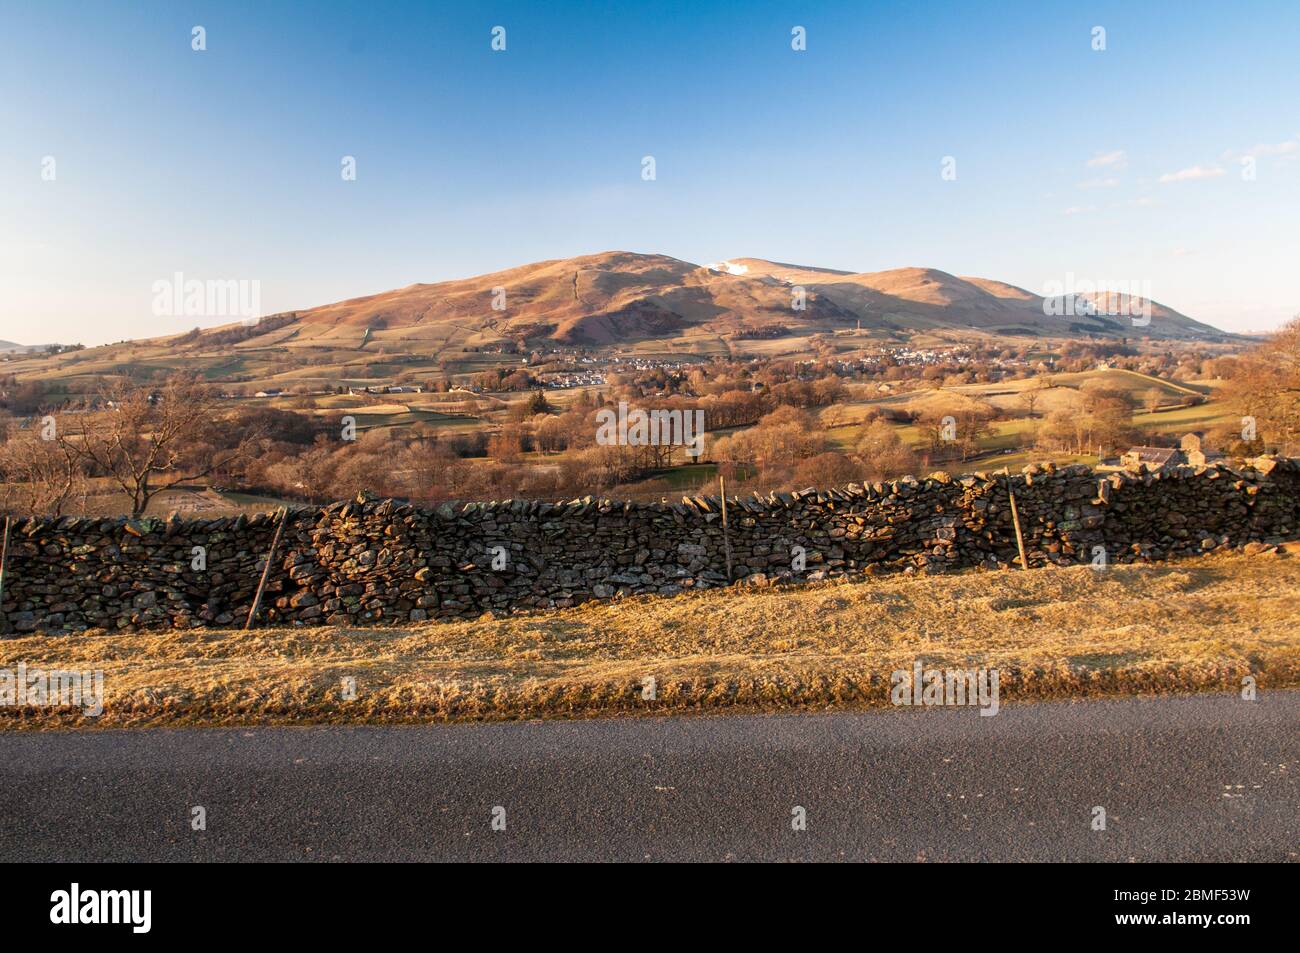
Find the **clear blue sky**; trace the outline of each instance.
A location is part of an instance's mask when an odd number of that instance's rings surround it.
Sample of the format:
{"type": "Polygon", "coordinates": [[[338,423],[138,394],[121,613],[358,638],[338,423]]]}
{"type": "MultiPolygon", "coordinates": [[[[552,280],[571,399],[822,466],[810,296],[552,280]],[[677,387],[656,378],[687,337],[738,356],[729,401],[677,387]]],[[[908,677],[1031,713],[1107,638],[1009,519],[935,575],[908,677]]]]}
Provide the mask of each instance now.
{"type": "Polygon", "coordinates": [[[419,282],[467,276],[536,260],[614,249],[664,253],[699,263],[747,255],[863,271],[916,264],[1009,281],[1041,293],[1049,280],[1147,281],[1156,300],[1230,330],[1268,329],[1300,310],[1300,3],[1147,2],[553,3],[143,3],[0,0],[0,339],[94,343],[182,330],[200,321],[152,315],[152,283],[181,271],[187,278],[260,280],[263,312],[300,308],[419,282]],[[1257,155],[1257,179],[1242,181],[1241,154],[1257,155]],[[791,51],[792,26],[807,27],[807,52],[791,51]],[[341,180],[341,156],[357,157],[357,181],[341,180]],[[507,27],[507,51],[489,49],[494,25],[507,27]],[[641,181],[643,155],[656,157],[657,181],[641,181]],[[957,181],[940,179],[942,157],[956,157],[957,181]],[[191,50],[192,26],[206,28],[207,51],[191,50]],[[1091,49],[1091,30],[1106,28],[1106,51],[1091,49]],[[43,157],[54,157],[56,179],[42,180],[43,157]]]}

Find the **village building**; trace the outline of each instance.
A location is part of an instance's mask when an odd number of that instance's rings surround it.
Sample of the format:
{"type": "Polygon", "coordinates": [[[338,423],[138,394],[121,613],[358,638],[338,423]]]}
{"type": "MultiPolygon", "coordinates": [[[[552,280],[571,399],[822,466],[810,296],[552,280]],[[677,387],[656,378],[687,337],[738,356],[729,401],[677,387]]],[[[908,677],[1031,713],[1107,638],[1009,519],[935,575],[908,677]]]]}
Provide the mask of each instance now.
{"type": "Polygon", "coordinates": [[[348,386],[348,394],[355,396],[412,393],[423,393],[423,385],[374,385],[370,386],[348,386]]]}
{"type": "Polygon", "coordinates": [[[1161,471],[1184,464],[1186,462],[1182,451],[1176,448],[1165,448],[1141,446],[1134,446],[1120,456],[1120,466],[1126,469],[1137,469],[1144,465],[1151,471],[1161,471]]]}
{"type": "Polygon", "coordinates": [[[1127,469],[1137,469],[1144,465],[1150,470],[1158,472],[1182,465],[1206,466],[1225,459],[1224,454],[1204,447],[1204,435],[1200,432],[1192,432],[1183,436],[1177,448],[1139,446],[1131,447],[1120,456],[1120,467],[1127,469]]]}

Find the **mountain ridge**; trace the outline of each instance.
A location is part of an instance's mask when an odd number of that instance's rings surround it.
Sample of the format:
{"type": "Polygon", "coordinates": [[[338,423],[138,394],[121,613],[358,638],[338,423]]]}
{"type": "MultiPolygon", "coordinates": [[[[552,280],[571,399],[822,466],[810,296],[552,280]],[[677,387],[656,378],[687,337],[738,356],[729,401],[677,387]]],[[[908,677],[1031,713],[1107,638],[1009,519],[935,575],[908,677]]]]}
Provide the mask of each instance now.
{"type": "MultiPolygon", "coordinates": [[[[683,335],[707,335],[719,339],[774,337],[858,329],[896,336],[947,330],[973,331],[993,336],[1087,337],[1225,340],[1233,336],[1153,301],[1145,325],[1121,315],[1086,313],[1106,294],[1080,295],[1080,308],[1065,299],[1049,299],[995,278],[961,277],[933,268],[909,267],[859,273],[742,256],[702,265],[661,254],[611,250],[593,254],[538,261],[465,278],[413,285],[297,310],[268,315],[235,346],[242,348],[293,341],[294,345],[363,348],[370,342],[398,338],[408,347],[490,347],[507,341],[520,346],[565,345],[600,348],[683,335]]],[[[1120,303],[1144,305],[1145,298],[1120,303]]]]}

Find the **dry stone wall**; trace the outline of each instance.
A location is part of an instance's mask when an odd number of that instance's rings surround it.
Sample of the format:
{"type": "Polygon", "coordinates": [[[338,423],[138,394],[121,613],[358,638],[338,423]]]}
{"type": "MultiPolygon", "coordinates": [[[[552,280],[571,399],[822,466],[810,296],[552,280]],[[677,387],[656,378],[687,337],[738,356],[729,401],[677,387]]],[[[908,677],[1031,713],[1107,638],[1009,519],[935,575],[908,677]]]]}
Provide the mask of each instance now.
{"type": "MultiPolygon", "coordinates": [[[[638,593],[676,594],[685,590],[728,585],[728,543],[734,581],[759,586],[845,574],[947,571],[1010,566],[1017,551],[1007,493],[1014,490],[1031,565],[1093,563],[1102,551],[1109,563],[1157,559],[1249,544],[1275,544],[1300,533],[1300,461],[1262,459],[1243,469],[1183,468],[1157,474],[1097,473],[1086,467],[1032,466],[1013,476],[974,474],[729,499],[726,535],[718,497],[696,497],[677,503],[616,502],[588,497],[565,503],[531,501],[469,502],[422,508],[389,500],[346,502],[288,513],[258,620],[275,624],[395,624],[558,607],[638,593]]],[[[216,520],[26,519],[13,522],[0,613],[5,632],[243,625],[254,596],[279,518],[269,514],[216,520]]]]}

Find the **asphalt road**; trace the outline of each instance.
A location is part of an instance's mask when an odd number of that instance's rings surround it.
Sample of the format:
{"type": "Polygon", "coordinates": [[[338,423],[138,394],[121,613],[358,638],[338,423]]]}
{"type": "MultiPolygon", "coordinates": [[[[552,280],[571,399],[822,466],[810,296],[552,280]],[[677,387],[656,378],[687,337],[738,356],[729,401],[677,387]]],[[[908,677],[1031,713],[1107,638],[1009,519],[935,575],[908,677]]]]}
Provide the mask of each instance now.
{"type": "Polygon", "coordinates": [[[141,860],[865,860],[898,861],[1044,860],[1300,860],[1300,693],[1262,692],[1255,703],[1222,696],[1006,706],[992,718],[968,709],[917,709],[812,715],[634,719],[378,728],[311,728],[0,734],[0,860],[118,861],[141,860]],[[206,810],[206,831],[190,827],[195,805],[206,810]],[[794,807],[806,810],[806,830],[791,829],[794,807]],[[1106,830],[1092,830],[1095,806],[1106,809],[1106,830]],[[492,830],[493,808],[504,807],[505,830],[492,830]]]}

